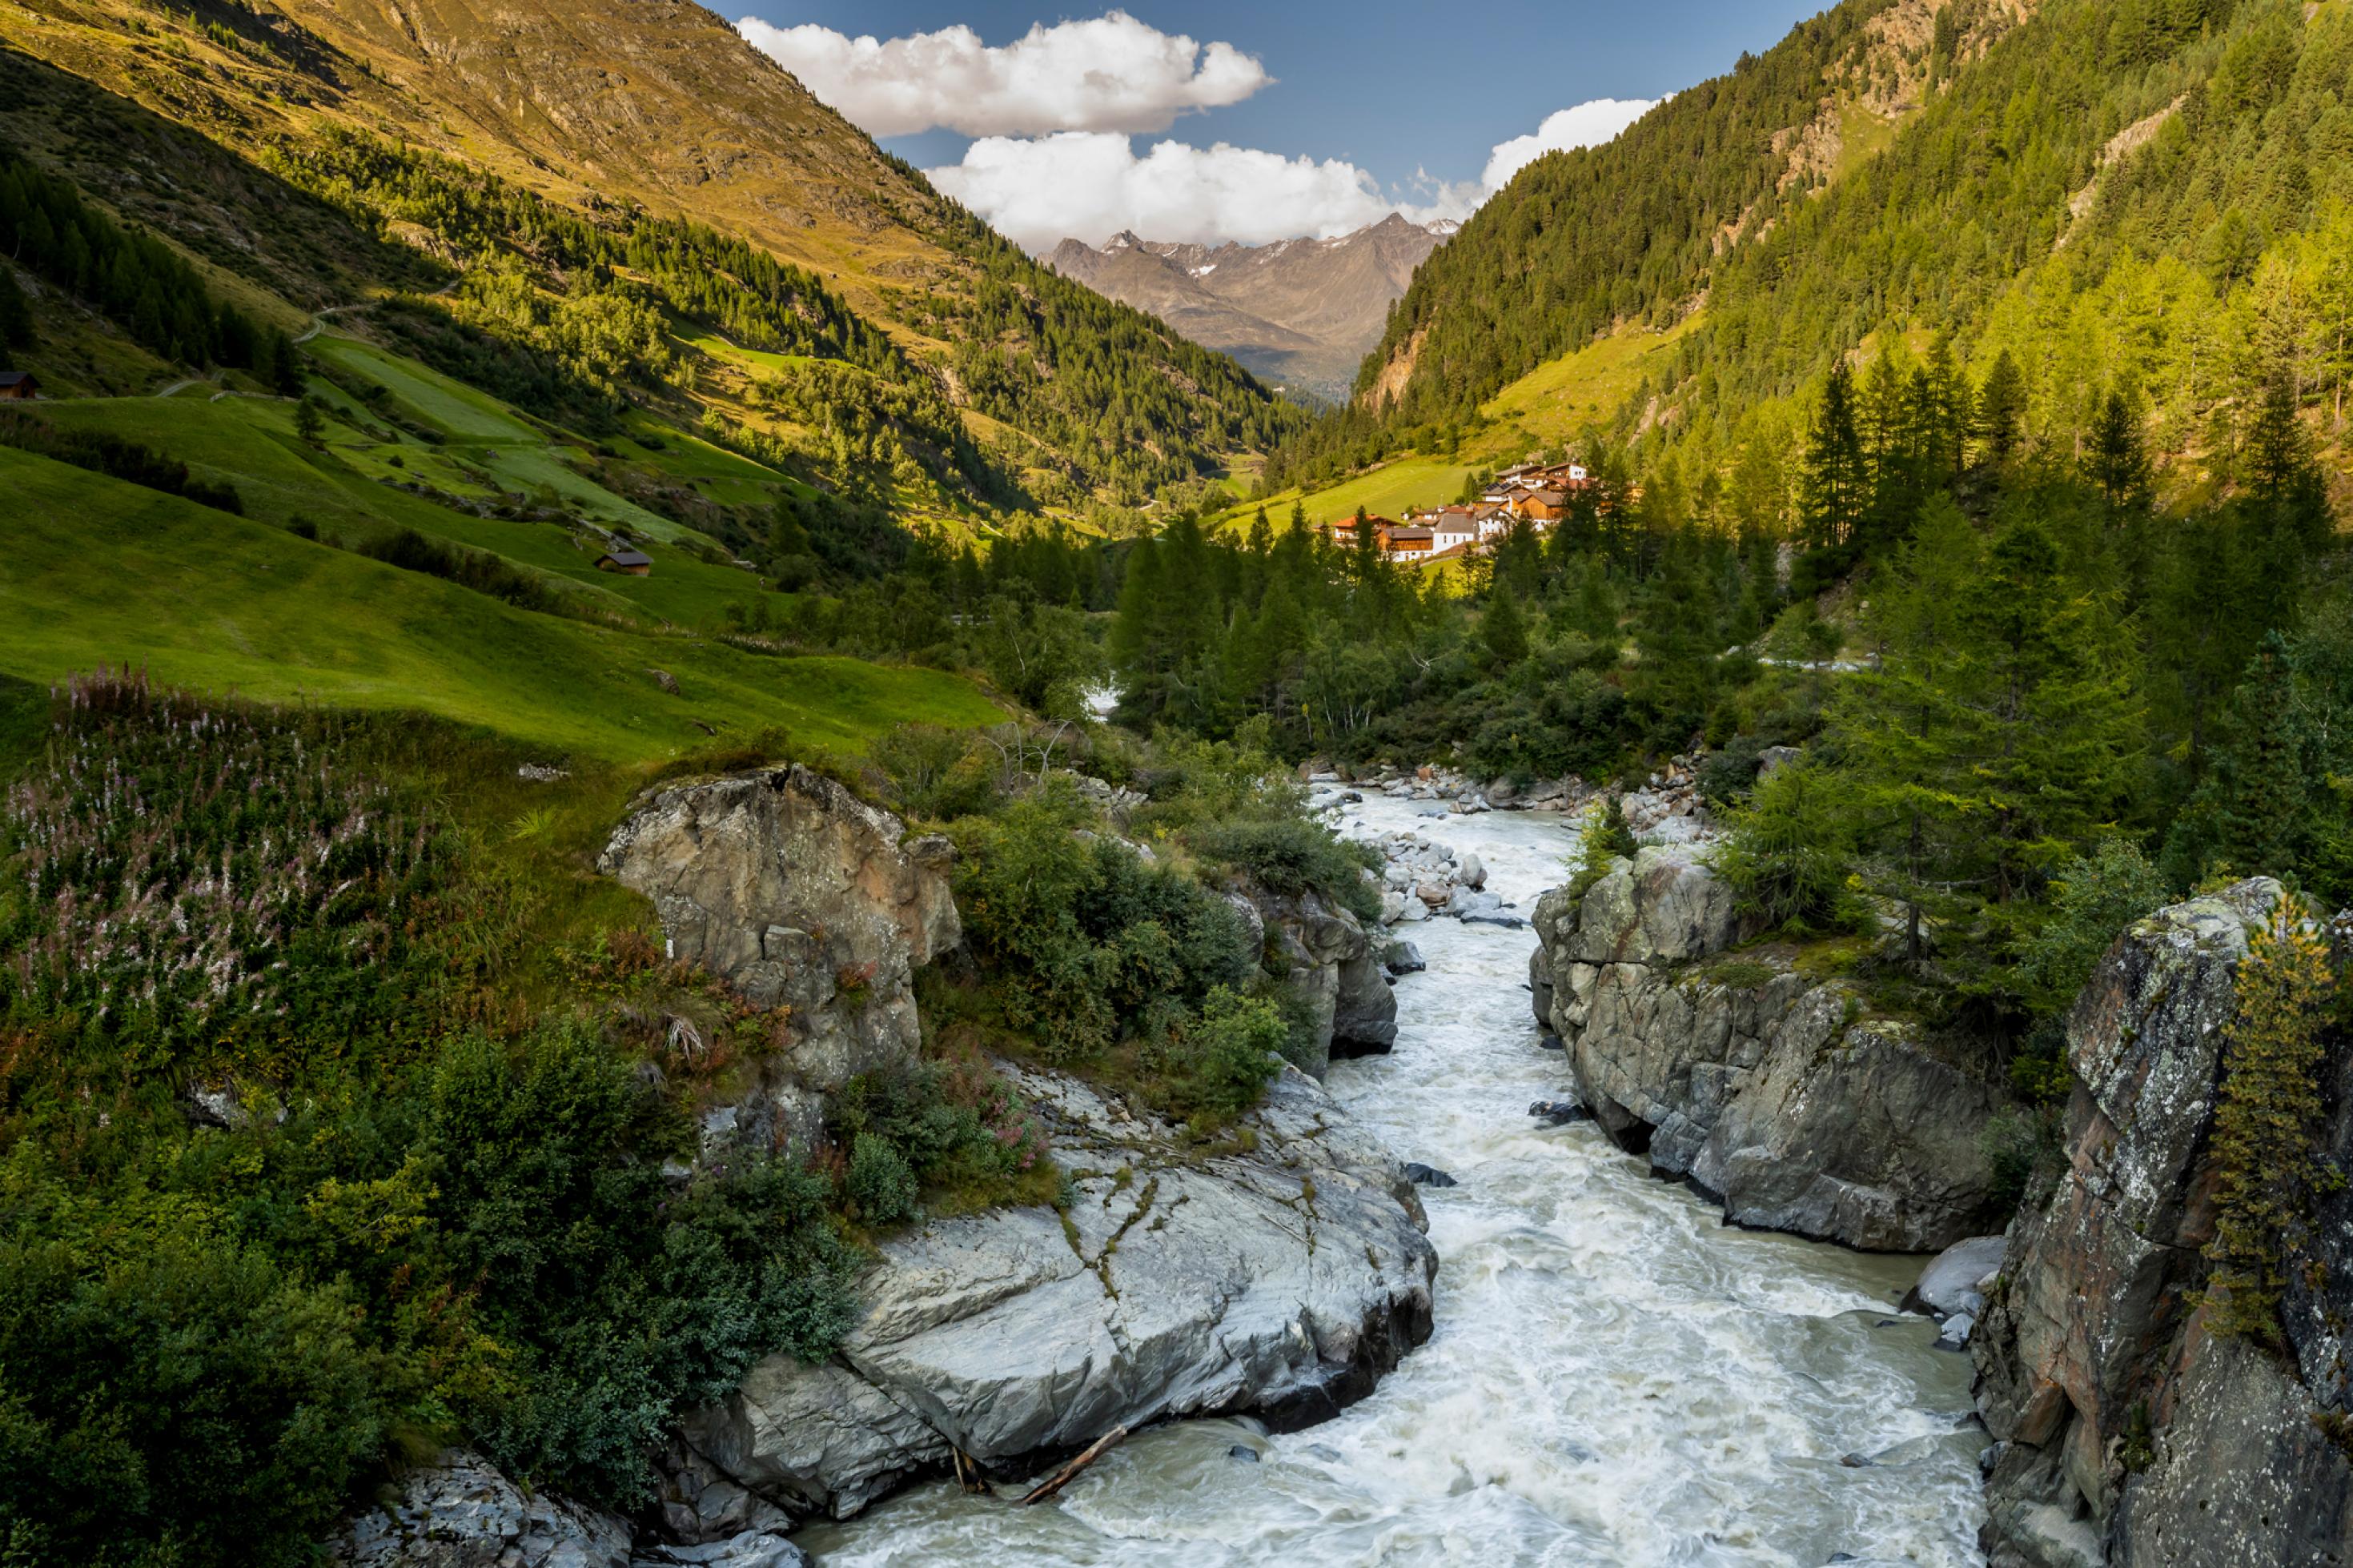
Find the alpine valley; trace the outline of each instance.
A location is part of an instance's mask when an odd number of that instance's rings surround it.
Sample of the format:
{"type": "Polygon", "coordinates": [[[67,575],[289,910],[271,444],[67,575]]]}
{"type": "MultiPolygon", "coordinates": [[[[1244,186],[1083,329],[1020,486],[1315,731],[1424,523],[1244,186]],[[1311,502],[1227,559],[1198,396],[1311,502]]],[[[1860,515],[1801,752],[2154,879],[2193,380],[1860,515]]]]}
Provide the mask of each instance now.
{"type": "MultiPolygon", "coordinates": [[[[1282,26],[1203,44],[1137,19],[861,15],[859,39],[789,16],[807,80],[685,0],[11,0],[0,13],[0,1563],[135,1568],[779,1568],[800,1563],[2332,1565],[2353,1554],[2353,0],[1845,0],[1761,48],[1584,4],[1558,26],[1591,58],[1687,60],[1685,84],[1614,136],[1440,192],[1462,219],[1345,228],[1401,199],[1323,153],[1178,142],[1257,91],[1339,94],[1282,26]],[[1019,248],[852,122],[1015,158],[1164,134],[1154,159],[1340,184],[1336,223],[1222,185],[1215,230],[1290,239],[1019,248]]],[[[1309,9],[1333,39],[1397,39],[1399,72],[1522,77],[1521,17],[1309,9]]],[[[1381,106],[1409,129],[1470,86],[1436,81],[1381,106]]]]}

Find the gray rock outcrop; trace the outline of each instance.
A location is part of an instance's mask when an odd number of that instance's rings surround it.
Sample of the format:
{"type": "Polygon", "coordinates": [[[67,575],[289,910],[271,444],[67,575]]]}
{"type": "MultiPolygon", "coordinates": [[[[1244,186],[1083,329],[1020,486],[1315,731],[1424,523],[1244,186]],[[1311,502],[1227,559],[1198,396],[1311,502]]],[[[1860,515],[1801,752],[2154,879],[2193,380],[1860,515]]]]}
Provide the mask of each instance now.
{"type": "MultiPolygon", "coordinates": [[[[2284,1354],[2208,1333],[2202,1313],[2206,1245],[2213,1234],[2215,1173],[2209,1145],[2239,963],[2284,895],[2277,882],[2260,878],[2162,910],[2127,930],[2077,999],[2068,1025],[2068,1061],[2074,1079],[2062,1142],[2064,1166],[2047,1201],[2023,1214],[1974,1339],[1979,1411],[1994,1438],[1983,1542],[1993,1568],[2074,1568],[2080,1564],[2340,1564],[2353,1552],[2353,1468],[2323,1423],[2347,1414],[2346,1324],[2353,1320],[2353,1198],[2341,1192],[2323,1197],[2309,1268],[2297,1270],[2284,1304],[2284,1354]]],[[[2329,1154],[2353,1156],[2353,1066],[2340,1048],[2328,1066],[2329,1154]]]]}
{"type": "Polygon", "coordinates": [[[804,1568],[809,1559],[778,1532],[750,1530],[693,1547],[654,1544],[633,1551],[633,1529],[620,1519],[546,1495],[525,1492],[476,1453],[455,1448],[404,1475],[390,1495],[356,1517],[331,1549],[334,1560],[347,1568],[804,1568]]]}
{"type": "Polygon", "coordinates": [[[1313,1020],[1316,1048],[1302,1068],[1320,1079],[1332,1058],[1387,1053],[1396,1043],[1396,1003],[1381,964],[1388,945],[1385,931],[1369,931],[1352,911],[1330,905],[1317,893],[1278,894],[1244,878],[1232,896],[1265,947],[1271,948],[1287,972],[1283,984],[1302,1002],[1313,1020]]]}
{"type": "Polygon", "coordinates": [[[1771,950],[1735,965],[1711,964],[1739,935],[1731,889],[1692,847],[1647,847],[1572,900],[1564,889],[1546,893],[1533,914],[1540,942],[1530,962],[1530,987],[1539,1024],[1566,1042],[1576,1093],[1614,1141],[1719,1198],[1729,1219],[1873,1249],[1919,1251],[1942,1247],[1973,1233],[1987,1204],[1991,1178],[1978,1139],[1998,1100],[1983,1079],[1934,1054],[1906,1024],[1869,1016],[1856,990],[1841,979],[1812,981],[1771,950]]]}
{"type": "Polygon", "coordinates": [[[1435,1258],[1402,1167],[1303,1075],[1287,1071],[1248,1122],[1257,1146],[1204,1157],[1186,1152],[1175,1130],[1065,1078],[1022,1074],[1018,1087],[1056,1122],[1054,1156],[1071,1182],[1069,1208],[1008,1210],[935,1222],[889,1243],[860,1286],[863,1311],[835,1360],[813,1368],[780,1356],[759,1364],[735,1396],[689,1421],[673,1490],[680,1497],[747,1492],[797,1516],[848,1516],[913,1478],[965,1460],[1007,1476],[1082,1447],[1113,1428],[1173,1416],[1252,1413],[1279,1427],[1303,1425],[1351,1402],[1429,1332],[1435,1258]]]}
{"type": "Polygon", "coordinates": [[[906,840],[903,824],[889,813],[865,804],[838,783],[797,765],[667,787],[642,802],[613,837],[599,860],[600,869],[651,899],[674,957],[699,963],[763,1007],[789,1007],[788,1040],[729,1126],[734,1136],[768,1132],[772,1120],[804,1136],[814,1127],[816,1099],[861,1072],[913,1064],[920,1043],[913,972],[959,943],[963,933],[948,880],[953,850],[942,837],[906,840]]]}

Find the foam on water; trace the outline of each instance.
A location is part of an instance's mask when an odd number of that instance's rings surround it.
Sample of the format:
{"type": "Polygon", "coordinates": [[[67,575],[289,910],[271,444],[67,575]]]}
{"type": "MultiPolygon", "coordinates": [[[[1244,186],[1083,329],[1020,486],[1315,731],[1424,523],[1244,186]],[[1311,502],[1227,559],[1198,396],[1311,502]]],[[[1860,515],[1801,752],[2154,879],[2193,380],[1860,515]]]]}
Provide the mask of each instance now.
{"type": "MultiPolygon", "coordinates": [[[[1052,1505],[1026,1509],[934,1483],[797,1539],[832,1565],[1002,1561],[1039,1564],[1357,1564],[1759,1565],[1812,1568],[1841,1552],[1863,1563],[1974,1564],[1980,1507],[1966,1359],[1935,1351],[1929,1321],[1891,1310],[1920,1264],[1723,1226],[1715,1209],[1611,1147],[1589,1124],[1538,1130],[1525,1113],[1530,1101],[1567,1094],[1564,1058],[1538,1049],[1525,981],[1533,932],[1438,920],[1406,928],[1430,967],[1398,983],[1399,1040],[1394,1055],[1335,1065],[1328,1088],[1400,1156],[1446,1169],[1462,1184],[1422,1194],[1441,1261],[1433,1335],[1366,1399],[1324,1426],[1269,1438],[1246,1421],[1180,1422],[1140,1433],[1085,1473],[1052,1505]],[[1238,1441],[1261,1454],[1255,1466],[1229,1454],[1238,1441]]],[[[1372,799],[1347,813],[1369,830],[1417,829],[1485,861],[1490,888],[1527,913],[1537,893],[1562,879],[1571,837],[1558,817],[1534,813],[1421,820],[1408,803],[1372,799]]]]}

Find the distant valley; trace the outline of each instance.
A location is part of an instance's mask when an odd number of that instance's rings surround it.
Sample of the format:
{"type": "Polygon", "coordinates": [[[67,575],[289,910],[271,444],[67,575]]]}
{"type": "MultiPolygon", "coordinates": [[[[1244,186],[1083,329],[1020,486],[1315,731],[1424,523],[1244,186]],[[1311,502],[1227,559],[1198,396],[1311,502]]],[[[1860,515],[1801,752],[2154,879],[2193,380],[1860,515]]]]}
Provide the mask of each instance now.
{"type": "Polygon", "coordinates": [[[1327,402],[1345,400],[1363,357],[1381,338],[1390,304],[1402,296],[1415,271],[1458,226],[1447,221],[1420,226],[1395,213],[1377,223],[1337,237],[1293,239],[1257,247],[1155,242],[1123,231],[1099,248],[1067,237],[1045,259],[1053,269],[1119,301],[1151,311],[1194,342],[1229,354],[1262,379],[1295,396],[1327,402]]]}

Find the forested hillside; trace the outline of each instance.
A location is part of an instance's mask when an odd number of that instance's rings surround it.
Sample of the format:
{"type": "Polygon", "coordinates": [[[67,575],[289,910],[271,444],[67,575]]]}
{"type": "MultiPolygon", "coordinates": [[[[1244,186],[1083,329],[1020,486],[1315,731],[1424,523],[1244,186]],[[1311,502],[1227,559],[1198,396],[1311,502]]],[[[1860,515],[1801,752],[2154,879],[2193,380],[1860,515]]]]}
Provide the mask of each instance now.
{"type": "Polygon", "coordinates": [[[1889,343],[1923,353],[1933,337],[1979,375],[2008,348],[2021,374],[2024,437],[2073,448],[2111,382],[2137,401],[2172,488],[2224,482],[2265,365],[2285,363],[2327,444],[2341,422],[2353,296],[2353,109],[2345,100],[2353,36],[2346,5],[2249,0],[1995,6],[1957,3],[1842,5],[1735,72],[1677,97],[1606,148],[1550,156],[1531,166],[1419,274],[1359,379],[1359,405],[1286,450],[1271,481],[1329,475],[1384,451],[1460,443],[1493,421],[1490,400],[1517,376],[1613,332],[1632,338],[1683,324],[1659,365],[1582,430],[1543,436],[1637,445],[1636,468],[1687,487],[1744,491],[1743,509],[1792,516],[1794,434],[1834,360],[1889,343]]]}
{"type": "Polygon", "coordinates": [[[805,93],[706,11],[677,5],[569,16],[440,7],[404,33],[333,6],[205,16],[65,0],[0,21],[6,90],[0,134],[37,163],[240,278],[307,310],[387,300],[375,319],[441,368],[543,409],[650,405],[691,425],[717,420],[735,444],[847,496],[909,515],[969,516],[1138,501],[1274,442],[1297,417],[1235,365],[1032,264],[805,93]],[[607,66],[659,58],[622,77],[607,66]]]}

